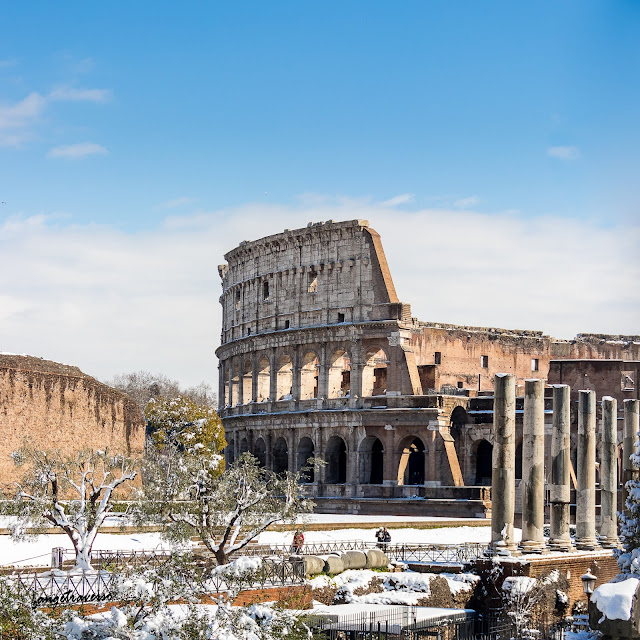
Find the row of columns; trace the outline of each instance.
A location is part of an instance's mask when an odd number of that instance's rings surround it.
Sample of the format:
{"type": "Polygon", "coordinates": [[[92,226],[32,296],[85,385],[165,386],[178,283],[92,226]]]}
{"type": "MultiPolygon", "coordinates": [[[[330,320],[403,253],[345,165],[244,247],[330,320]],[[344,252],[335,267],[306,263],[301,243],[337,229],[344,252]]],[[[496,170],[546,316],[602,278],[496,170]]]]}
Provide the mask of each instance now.
{"type": "MultiPolygon", "coordinates": [[[[601,512],[599,537],[596,532],[595,510],[596,506],[595,474],[596,464],[596,398],[594,390],[580,390],[578,405],[576,549],[591,550],[601,547],[618,547],[617,524],[617,400],[607,396],[602,399],[600,487],[601,491],[601,512]]],[[[513,553],[516,549],[514,536],[515,486],[515,376],[511,374],[496,374],[494,384],[494,448],[493,455],[491,547],[494,553],[513,553]]],[[[545,548],[544,533],[544,380],[525,380],[523,431],[522,548],[523,553],[541,553],[545,548]]],[[[549,549],[559,551],[572,551],[569,528],[570,520],[570,387],[566,385],[553,385],[553,427],[551,448],[550,521],[549,549]]],[[[630,460],[635,436],[639,429],[639,400],[624,400],[624,482],[633,477],[634,469],[630,460]]]]}

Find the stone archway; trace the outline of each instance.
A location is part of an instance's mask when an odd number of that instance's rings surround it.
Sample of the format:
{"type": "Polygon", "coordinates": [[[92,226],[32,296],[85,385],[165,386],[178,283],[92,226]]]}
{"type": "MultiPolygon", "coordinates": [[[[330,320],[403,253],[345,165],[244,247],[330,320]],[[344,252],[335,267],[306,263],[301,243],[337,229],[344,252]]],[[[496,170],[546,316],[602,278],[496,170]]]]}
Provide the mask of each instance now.
{"type": "Polygon", "coordinates": [[[287,442],[284,437],[279,437],[275,442],[273,449],[273,465],[272,467],[274,472],[279,474],[284,473],[288,470],[289,459],[287,442]]]}
{"type": "Polygon", "coordinates": [[[325,480],[327,484],[342,484],[346,483],[347,471],[347,450],[345,442],[340,436],[332,436],[327,442],[325,455],[327,464],[325,472],[325,480]]]}
{"type": "Polygon", "coordinates": [[[264,468],[266,467],[266,445],[264,440],[262,437],[258,437],[255,441],[253,454],[257,459],[260,466],[264,468]]]}
{"type": "Polygon", "coordinates": [[[398,485],[423,485],[425,481],[425,456],[426,448],[423,442],[419,437],[413,436],[409,436],[403,440],[400,449],[400,460],[397,477],[398,485]]]}
{"type": "Polygon", "coordinates": [[[382,442],[376,437],[372,436],[368,436],[361,441],[359,448],[359,480],[360,484],[383,484],[383,471],[384,449],[382,442]]]}
{"type": "Polygon", "coordinates": [[[493,450],[493,446],[486,440],[482,440],[478,445],[476,451],[476,472],[475,485],[491,485],[493,464],[492,460],[493,450]]]}
{"type": "Polygon", "coordinates": [[[304,473],[305,478],[304,482],[313,483],[315,480],[315,474],[312,466],[308,466],[307,462],[309,459],[314,457],[315,448],[312,439],[308,437],[302,437],[298,443],[296,466],[296,470],[300,471],[303,467],[307,467],[304,473]]]}

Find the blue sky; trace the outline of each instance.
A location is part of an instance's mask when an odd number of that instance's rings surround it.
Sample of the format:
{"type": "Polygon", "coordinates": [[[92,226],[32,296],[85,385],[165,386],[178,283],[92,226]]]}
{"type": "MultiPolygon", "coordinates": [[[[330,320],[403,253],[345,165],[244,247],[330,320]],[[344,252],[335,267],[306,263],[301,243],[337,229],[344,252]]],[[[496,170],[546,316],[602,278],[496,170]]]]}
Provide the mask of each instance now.
{"type": "MultiPolygon", "coordinates": [[[[640,3],[630,1],[478,2],[281,2],[4,3],[0,9],[0,202],[0,251],[19,260],[41,261],[49,282],[45,288],[41,272],[0,282],[1,348],[74,362],[103,377],[125,370],[155,368],[190,381],[210,375],[219,324],[215,266],[237,242],[305,223],[319,215],[337,219],[367,215],[382,234],[398,288],[423,319],[537,328],[567,337],[579,331],[640,332],[638,292],[637,244],[623,256],[621,245],[638,238],[640,145],[640,3]],[[424,246],[455,253],[460,276],[480,287],[505,268],[549,281],[565,261],[572,266],[565,274],[579,279],[597,266],[590,306],[573,315],[553,309],[582,309],[574,294],[548,289],[534,310],[518,299],[507,309],[444,300],[434,310],[408,275],[419,265],[425,278],[442,278],[452,271],[445,256],[434,263],[424,246]],[[192,296],[202,327],[170,325],[157,339],[177,352],[165,361],[157,356],[157,342],[144,344],[144,321],[135,342],[139,359],[115,360],[113,344],[94,354],[96,317],[81,319],[108,300],[141,312],[124,282],[113,278],[114,261],[146,290],[159,293],[145,306],[182,305],[161,282],[192,296]],[[472,237],[460,237],[465,227],[486,230],[485,246],[540,237],[526,265],[515,250],[477,271],[472,237]],[[207,271],[204,280],[174,263],[185,258],[170,244],[182,233],[186,254],[193,256],[195,236],[211,242],[198,248],[207,259],[192,266],[207,271]],[[39,321],[53,326],[68,313],[77,323],[72,336],[83,336],[83,347],[72,347],[63,329],[34,341],[39,321]],[[401,230],[425,238],[412,262],[404,256],[401,230]],[[612,304],[599,304],[596,296],[622,273],[626,289],[610,291],[612,304]],[[451,221],[434,237],[434,219],[451,221]],[[67,247],[54,255],[35,247],[49,247],[67,247]],[[162,266],[148,251],[164,252],[162,266]],[[190,347],[175,333],[193,336],[190,347]],[[163,268],[185,276],[174,281],[163,268]]],[[[101,339],[124,340],[106,324],[101,339]]]]}

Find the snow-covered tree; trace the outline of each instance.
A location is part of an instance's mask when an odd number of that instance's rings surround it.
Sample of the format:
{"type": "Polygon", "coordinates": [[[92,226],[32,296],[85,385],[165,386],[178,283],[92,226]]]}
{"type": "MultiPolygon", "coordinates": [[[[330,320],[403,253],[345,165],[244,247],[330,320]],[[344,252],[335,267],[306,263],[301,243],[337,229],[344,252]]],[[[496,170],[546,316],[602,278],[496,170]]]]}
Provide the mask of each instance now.
{"type": "Polygon", "coordinates": [[[190,454],[194,454],[208,457],[216,460],[218,472],[222,471],[224,467],[223,459],[220,454],[226,445],[222,423],[215,410],[210,406],[199,403],[183,395],[169,398],[162,397],[150,400],[146,407],[144,412],[154,444],[159,447],[164,447],[170,445],[178,445],[179,450],[188,450],[190,454]]]}
{"type": "Polygon", "coordinates": [[[108,450],[82,451],[74,455],[65,455],[58,451],[44,451],[25,446],[11,455],[16,466],[25,466],[25,472],[21,481],[17,483],[13,498],[6,510],[15,517],[10,526],[11,535],[17,540],[26,537],[28,527],[35,533],[52,526],[61,529],[69,537],[76,554],[76,568],[89,571],[91,550],[100,527],[107,517],[126,518],[127,512],[114,512],[112,503],[118,491],[124,491],[125,486],[135,480],[139,461],[119,454],[112,454],[108,450]]]}
{"type": "Polygon", "coordinates": [[[277,522],[294,522],[298,515],[311,511],[314,503],[302,494],[300,485],[302,478],[300,473],[277,474],[262,468],[256,458],[246,452],[220,475],[216,474],[220,463],[214,455],[193,455],[193,448],[182,448],[170,441],[163,449],[149,448],[144,471],[145,482],[143,506],[146,511],[145,518],[153,517],[164,525],[165,535],[175,541],[185,540],[194,535],[199,536],[219,564],[225,564],[231,554],[243,548],[270,525],[277,522]]]}
{"type": "MultiPolygon", "coordinates": [[[[617,562],[622,573],[640,575],[640,482],[636,471],[636,478],[627,481],[626,486],[628,493],[626,501],[626,511],[619,514],[619,536],[623,549],[618,555],[617,562]]],[[[635,469],[640,469],[640,440],[636,445],[636,452],[630,456],[635,469]]]]}

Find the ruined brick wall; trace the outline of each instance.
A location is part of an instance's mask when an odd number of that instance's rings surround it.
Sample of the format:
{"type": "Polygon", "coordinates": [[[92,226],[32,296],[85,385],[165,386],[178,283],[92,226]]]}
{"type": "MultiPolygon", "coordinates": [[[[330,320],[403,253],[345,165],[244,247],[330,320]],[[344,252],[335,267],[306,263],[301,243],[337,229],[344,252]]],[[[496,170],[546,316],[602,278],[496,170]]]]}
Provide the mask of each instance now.
{"type": "Polygon", "coordinates": [[[144,446],[145,422],[138,407],[127,395],[99,382],[75,367],[27,356],[13,356],[0,354],[0,469],[0,484],[17,479],[23,471],[15,468],[9,454],[26,443],[43,449],[57,449],[69,454],[86,448],[106,448],[132,456],[141,456],[144,446]]]}
{"type": "Polygon", "coordinates": [[[512,373],[516,376],[518,386],[523,387],[525,378],[548,378],[551,360],[584,358],[636,360],[640,358],[640,342],[637,336],[612,336],[581,334],[571,341],[557,340],[544,335],[540,331],[514,330],[462,326],[419,322],[413,332],[411,343],[418,365],[435,365],[437,370],[434,376],[441,385],[457,386],[461,382],[464,388],[479,390],[492,390],[494,373],[512,373]],[[439,356],[440,364],[436,362],[439,356]]]}
{"type": "Polygon", "coordinates": [[[622,403],[624,399],[640,399],[640,387],[638,377],[640,370],[640,361],[608,360],[553,360],[550,364],[548,379],[548,384],[567,384],[571,386],[572,398],[576,398],[579,390],[584,389],[595,390],[598,398],[604,395],[612,396],[617,399],[619,405],[617,409],[622,410],[622,403]]]}

